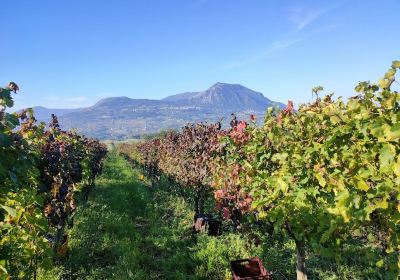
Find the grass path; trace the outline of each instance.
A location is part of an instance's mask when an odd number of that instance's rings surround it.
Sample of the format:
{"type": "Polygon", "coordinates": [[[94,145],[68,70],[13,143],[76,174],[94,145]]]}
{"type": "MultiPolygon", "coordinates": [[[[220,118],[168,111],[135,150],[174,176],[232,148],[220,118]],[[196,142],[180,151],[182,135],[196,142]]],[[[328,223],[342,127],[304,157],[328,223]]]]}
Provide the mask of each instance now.
{"type": "Polygon", "coordinates": [[[70,251],[69,256],[61,271],[63,278],[78,279],[189,279],[194,278],[193,273],[195,266],[190,253],[190,248],[194,241],[189,230],[189,224],[182,221],[191,221],[190,216],[182,219],[184,215],[190,215],[184,201],[176,198],[172,201],[158,199],[159,193],[153,193],[145,183],[139,181],[137,171],[133,171],[125,160],[115,155],[107,159],[102,175],[98,178],[96,189],[91,195],[88,203],[77,212],[74,226],[70,233],[69,247],[70,251]],[[172,210],[167,205],[171,203],[175,204],[172,210]]]}

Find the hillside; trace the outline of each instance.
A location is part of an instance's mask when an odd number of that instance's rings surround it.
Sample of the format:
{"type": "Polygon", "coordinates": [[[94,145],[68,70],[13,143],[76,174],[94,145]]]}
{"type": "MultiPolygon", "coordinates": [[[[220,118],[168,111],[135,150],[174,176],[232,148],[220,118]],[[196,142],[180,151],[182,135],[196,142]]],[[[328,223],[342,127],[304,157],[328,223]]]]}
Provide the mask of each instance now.
{"type": "Polygon", "coordinates": [[[79,109],[51,109],[41,106],[37,106],[35,107],[34,108],[35,118],[41,121],[48,122],[51,120],[51,114],[54,114],[60,117],[66,114],[75,112],[81,110],[79,109]]]}
{"type": "Polygon", "coordinates": [[[229,120],[231,114],[236,113],[239,117],[248,118],[249,114],[255,114],[261,118],[267,108],[273,106],[283,107],[283,104],[266,98],[262,93],[257,92],[238,84],[217,83],[204,91],[183,93],[167,97],[161,100],[141,99],[133,99],[126,97],[113,97],[102,99],[92,106],[86,108],[66,110],[54,109],[47,109],[43,107],[34,107],[35,112],[39,112],[38,119],[42,121],[47,121],[52,113],[58,115],[61,126],[66,129],[74,128],[86,135],[103,139],[120,139],[135,138],[142,134],[155,133],[167,129],[177,129],[190,122],[199,122],[203,121],[214,122],[220,119],[229,120]]]}

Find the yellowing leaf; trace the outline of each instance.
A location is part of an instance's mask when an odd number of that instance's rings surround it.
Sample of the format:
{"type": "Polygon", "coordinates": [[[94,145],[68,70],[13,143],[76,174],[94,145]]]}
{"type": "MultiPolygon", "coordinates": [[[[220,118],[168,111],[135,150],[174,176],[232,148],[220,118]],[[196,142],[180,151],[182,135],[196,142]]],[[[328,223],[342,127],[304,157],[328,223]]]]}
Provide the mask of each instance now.
{"type": "Polygon", "coordinates": [[[377,262],[376,261],[376,266],[380,268],[381,267],[382,267],[384,263],[382,259],[380,260],[377,262]]]}
{"type": "Polygon", "coordinates": [[[384,89],[385,89],[387,88],[389,83],[387,79],[380,79],[378,82],[379,86],[384,89]]]}
{"type": "Polygon", "coordinates": [[[400,155],[397,160],[393,165],[393,171],[396,176],[400,177],[400,155]]]}
{"type": "Polygon", "coordinates": [[[381,199],[383,200],[379,200],[375,202],[375,207],[378,208],[383,209],[387,209],[388,207],[388,203],[386,199],[381,199]]]}
{"type": "Polygon", "coordinates": [[[321,186],[324,187],[326,186],[326,181],[322,175],[321,173],[316,173],[315,176],[321,186]]]}
{"type": "Polygon", "coordinates": [[[281,178],[280,177],[277,181],[279,185],[281,190],[282,190],[282,192],[286,193],[288,188],[288,186],[286,182],[281,178]]]}
{"type": "Polygon", "coordinates": [[[400,68],[400,61],[398,60],[396,60],[392,62],[392,67],[395,68],[400,68]]]}
{"type": "Polygon", "coordinates": [[[356,180],[356,184],[357,188],[366,192],[368,191],[370,187],[362,178],[358,177],[356,177],[355,180],[356,180]]]}
{"type": "Polygon", "coordinates": [[[345,208],[341,208],[339,211],[339,212],[343,218],[345,223],[348,223],[350,220],[350,218],[345,208]]]}
{"type": "Polygon", "coordinates": [[[396,124],[392,126],[389,132],[388,132],[386,136],[389,141],[391,141],[396,140],[400,138],[400,124],[396,124]]]}
{"type": "Polygon", "coordinates": [[[6,275],[7,273],[7,271],[3,265],[0,265],[0,270],[4,272],[6,275]]]}
{"type": "Polygon", "coordinates": [[[258,214],[258,218],[260,219],[264,219],[267,215],[268,214],[264,211],[260,211],[258,214]]]}
{"type": "Polygon", "coordinates": [[[379,152],[380,152],[380,156],[379,157],[380,161],[380,165],[381,171],[386,171],[386,168],[390,168],[391,166],[391,164],[394,160],[394,155],[396,154],[396,150],[394,146],[390,144],[387,143],[383,145],[379,152]]]}
{"type": "Polygon", "coordinates": [[[396,73],[396,70],[392,68],[388,70],[385,74],[385,78],[388,79],[392,78],[396,73]]]}
{"type": "Polygon", "coordinates": [[[336,124],[340,122],[341,120],[338,116],[334,115],[330,117],[331,122],[334,124],[336,124]]]}
{"type": "Polygon", "coordinates": [[[247,168],[252,169],[253,167],[248,161],[244,160],[244,163],[247,168]]]}

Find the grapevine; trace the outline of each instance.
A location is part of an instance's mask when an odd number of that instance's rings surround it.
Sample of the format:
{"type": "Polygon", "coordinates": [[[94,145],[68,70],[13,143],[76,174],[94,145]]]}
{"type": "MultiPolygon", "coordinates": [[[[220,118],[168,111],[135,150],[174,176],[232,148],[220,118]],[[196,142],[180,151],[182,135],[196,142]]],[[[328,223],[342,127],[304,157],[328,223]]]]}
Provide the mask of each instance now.
{"type": "Polygon", "coordinates": [[[12,94],[17,92],[20,88],[11,81],[6,88],[0,88],[0,241],[0,277],[36,278],[37,268],[60,258],[60,245],[66,246],[66,238],[64,230],[67,223],[72,224],[72,216],[77,206],[76,200],[82,192],[84,200],[88,199],[89,191],[93,188],[95,176],[101,171],[102,161],[107,151],[104,145],[93,139],[88,139],[74,132],[61,130],[55,116],[47,129],[44,123],[36,123],[32,109],[25,110],[19,113],[8,114],[5,109],[13,106],[12,94]]]}
{"type": "Polygon", "coordinates": [[[372,237],[379,248],[381,254],[366,256],[381,278],[396,279],[400,273],[400,155],[400,97],[397,91],[391,90],[400,62],[394,61],[391,68],[377,84],[360,82],[355,89],[358,94],[346,102],[341,99],[334,100],[330,94],[320,99],[321,86],[312,89],[317,97],[313,103],[301,105],[296,112],[291,100],[283,111],[269,107],[262,126],[257,125],[253,115],[248,122],[232,119],[231,128],[224,130],[217,124],[194,124],[185,126],[180,132],[172,132],[162,137],[123,148],[123,152],[143,166],[149,176],[159,178],[162,173],[185,187],[195,191],[195,213],[203,213],[202,201],[213,189],[217,208],[226,219],[234,220],[234,224],[239,227],[243,216],[250,216],[250,220],[269,224],[273,232],[287,235],[295,242],[297,250],[297,279],[307,279],[306,254],[310,251],[327,256],[340,256],[343,243],[356,239],[364,242],[372,237]]]}

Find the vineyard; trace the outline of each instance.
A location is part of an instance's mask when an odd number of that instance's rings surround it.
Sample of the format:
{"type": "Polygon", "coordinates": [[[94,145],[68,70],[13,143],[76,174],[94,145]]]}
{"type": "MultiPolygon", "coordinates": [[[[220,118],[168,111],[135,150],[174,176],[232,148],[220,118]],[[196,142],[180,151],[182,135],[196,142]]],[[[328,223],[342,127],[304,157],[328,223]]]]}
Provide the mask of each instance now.
{"type": "Polygon", "coordinates": [[[0,224],[0,279],[36,279],[38,269],[47,267],[64,259],[68,245],[68,236],[65,229],[73,227],[74,219],[74,214],[78,204],[87,201],[89,193],[93,189],[95,176],[101,171],[102,161],[107,152],[106,148],[96,140],[86,138],[74,132],[60,130],[56,116],[47,127],[44,123],[37,124],[31,110],[11,114],[4,111],[13,105],[12,95],[20,89],[17,85],[11,81],[6,88],[0,88],[0,224]]]}
{"type": "Polygon", "coordinates": [[[62,131],[54,115],[51,124],[37,123],[31,110],[11,114],[5,111],[13,105],[12,95],[20,89],[12,82],[0,92],[0,279],[231,279],[235,260],[258,257],[266,269],[264,277],[250,279],[398,279],[400,271],[400,94],[392,88],[399,85],[394,77],[400,66],[400,61],[395,61],[379,83],[361,82],[355,88],[357,95],[347,100],[334,99],[331,93],[321,98],[322,86],[312,89],[315,99],[312,103],[302,105],[296,110],[290,100],[285,109],[269,108],[261,126],[252,114],[248,120],[239,120],[233,115],[228,129],[217,123],[188,124],[179,131],[169,131],[146,141],[120,144],[107,154],[106,147],[94,139],[86,138],[73,131],[62,131]]]}
{"type": "MultiPolygon", "coordinates": [[[[398,279],[400,266],[399,250],[400,246],[400,140],[400,112],[399,93],[391,90],[400,61],[396,61],[378,84],[363,82],[356,86],[357,95],[345,102],[341,99],[334,101],[331,94],[322,98],[318,97],[322,87],[313,88],[313,93],[317,96],[314,103],[302,105],[296,112],[291,101],[283,111],[277,111],[271,108],[267,111],[263,126],[257,126],[252,115],[249,122],[232,119],[230,129],[224,131],[219,123],[213,124],[200,123],[186,126],[179,132],[171,132],[160,138],[132,145],[125,144],[119,147],[120,153],[124,154],[152,180],[153,187],[159,185],[163,177],[168,179],[170,190],[178,193],[185,189],[191,189],[195,219],[205,215],[205,203],[210,196],[214,196],[215,206],[212,210],[218,217],[231,221],[232,231],[251,232],[254,227],[271,238],[279,234],[290,238],[296,246],[296,263],[297,279],[307,279],[307,254],[311,252],[332,260],[345,258],[343,247],[349,244],[360,244],[357,254],[363,254],[365,270],[372,273],[367,277],[385,279],[398,279]]],[[[253,243],[260,243],[260,237],[254,236],[253,243]]]]}

